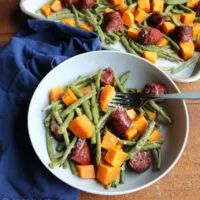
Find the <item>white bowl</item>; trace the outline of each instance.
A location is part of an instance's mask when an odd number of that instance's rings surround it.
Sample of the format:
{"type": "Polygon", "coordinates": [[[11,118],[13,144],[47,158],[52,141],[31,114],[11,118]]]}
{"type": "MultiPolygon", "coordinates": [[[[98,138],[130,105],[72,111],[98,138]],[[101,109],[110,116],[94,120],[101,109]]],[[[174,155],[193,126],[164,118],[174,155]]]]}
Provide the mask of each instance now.
{"type": "Polygon", "coordinates": [[[160,172],[154,172],[150,169],[141,174],[136,174],[132,172],[128,171],[126,177],[125,184],[119,185],[119,187],[106,190],[95,180],[85,180],[71,174],[70,170],[61,168],[51,169],[48,167],[49,159],[46,146],[45,133],[45,129],[43,125],[43,121],[46,113],[41,112],[43,108],[48,105],[48,94],[50,89],[58,85],[63,86],[75,79],[80,75],[85,75],[91,72],[97,71],[98,68],[103,67],[112,67],[117,75],[129,70],[131,71],[131,76],[127,86],[141,88],[148,82],[161,82],[167,85],[170,92],[179,92],[179,91],[174,82],[165,74],[153,65],[141,58],[126,53],[122,53],[114,51],[97,51],[79,55],[65,61],[47,74],[36,89],[31,101],[28,114],[28,126],[30,138],[34,149],[39,158],[42,162],[49,170],[52,173],[58,178],[67,184],[84,191],[91,193],[105,195],[119,195],[137,191],[150,185],[157,181],[169,172],[179,159],[184,149],[187,140],[189,123],[187,109],[184,101],[178,100],[165,101],[164,104],[168,112],[173,119],[173,124],[169,127],[165,127],[161,130],[164,134],[165,142],[162,148],[163,159],[162,168],[160,172]]]}

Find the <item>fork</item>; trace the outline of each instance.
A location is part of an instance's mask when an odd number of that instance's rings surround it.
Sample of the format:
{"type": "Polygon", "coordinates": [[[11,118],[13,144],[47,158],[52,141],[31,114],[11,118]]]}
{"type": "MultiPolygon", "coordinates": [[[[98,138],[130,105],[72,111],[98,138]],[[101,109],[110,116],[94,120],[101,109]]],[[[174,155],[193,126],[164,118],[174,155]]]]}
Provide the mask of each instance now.
{"type": "Polygon", "coordinates": [[[148,102],[152,100],[156,100],[154,101],[160,100],[169,99],[171,100],[176,99],[180,99],[184,100],[188,99],[193,100],[199,100],[200,98],[200,92],[193,92],[175,93],[170,93],[159,96],[155,96],[145,95],[145,94],[140,92],[138,93],[124,93],[118,92],[109,104],[110,107],[123,106],[121,107],[127,108],[131,108],[131,107],[135,108],[139,108],[143,106],[148,102]]]}

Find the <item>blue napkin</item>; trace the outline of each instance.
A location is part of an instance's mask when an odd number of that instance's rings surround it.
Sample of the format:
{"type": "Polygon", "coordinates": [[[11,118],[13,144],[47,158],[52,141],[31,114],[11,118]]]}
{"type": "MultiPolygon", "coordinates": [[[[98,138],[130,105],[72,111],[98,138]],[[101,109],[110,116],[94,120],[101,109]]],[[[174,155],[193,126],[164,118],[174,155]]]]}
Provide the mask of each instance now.
{"type": "Polygon", "coordinates": [[[19,200],[23,199],[40,200],[74,200],[78,199],[79,191],[65,184],[53,176],[43,165],[37,157],[30,143],[27,128],[27,112],[30,99],[36,87],[43,77],[54,67],[64,60],[75,55],[86,52],[100,49],[100,43],[96,34],[63,25],[53,22],[33,20],[29,20],[24,30],[11,39],[10,43],[0,49],[0,199],[15,199],[19,200]]]}

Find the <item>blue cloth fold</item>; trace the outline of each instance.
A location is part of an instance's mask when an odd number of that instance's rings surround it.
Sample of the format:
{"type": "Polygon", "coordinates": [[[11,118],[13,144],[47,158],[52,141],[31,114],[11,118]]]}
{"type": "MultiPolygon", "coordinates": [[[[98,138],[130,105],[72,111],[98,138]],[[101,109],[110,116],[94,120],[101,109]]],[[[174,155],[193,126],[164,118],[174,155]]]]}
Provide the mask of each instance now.
{"type": "Polygon", "coordinates": [[[96,50],[100,50],[100,43],[96,34],[59,24],[54,22],[33,20],[29,20],[25,28],[21,31],[5,46],[0,48],[0,199],[20,199],[47,200],[78,200],[79,191],[65,184],[52,175],[42,164],[37,157],[31,145],[28,134],[27,125],[27,112],[30,99],[36,87],[43,77],[53,68],[61,62],[68,58],[81,53],[96,50]]]}

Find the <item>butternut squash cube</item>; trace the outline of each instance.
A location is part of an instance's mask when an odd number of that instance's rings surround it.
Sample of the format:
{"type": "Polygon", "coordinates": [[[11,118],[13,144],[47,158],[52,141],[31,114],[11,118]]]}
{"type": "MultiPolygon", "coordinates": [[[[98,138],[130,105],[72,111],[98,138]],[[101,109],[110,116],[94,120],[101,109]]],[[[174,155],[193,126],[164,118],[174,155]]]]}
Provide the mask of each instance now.
{"type": "Polygon", "coordinates": [[[161,28],[162,32],[166,34],[169,34],[174,31],[175,27],[175,25],[173,23],[169,22],[164,22],[161,28]]]}
{"type": "Polygon", "coordinates": [[[148,126],[148,122],[144,116],[140,114],[140,115],[137,116],[133,121],[133,126],[137,129],[140,134],[144,134],[144,133],[146,130],[148,126]]]}
{"type": "Polygon", "coordinates": [[[68,106],[76,102],[77,101],[77,97],[75,95],[72,91],[71,89],[67,88],[64,93],[63,98],[62,96],[62,100],[66,106],[68,106]]]}
{"type": "Polygon", "coordinates": [[[59,0],[54,0],[52,4],[51,5],[51,10],[54,12],[58,12],[62,10],[63,9],[62,4],[63,3],[59,0]]]}
{"type": "Polygon", "coordinates": [[[175,14],[177,15],[172,15],[179,21],[181,21],[181,15],[179,14],[175,14]]]}
{"type": "Polygon", "coordinates": [[[94,28],[87,23],[85,22],[83,22],[80,26],[80,28],[84,30],[91,31],[91,32],[94,31],[94,28]]]}
{"type": "Polygon", "coordinates": [[[125,137],[127,140],[131,140],[138,134],[138,130],[133,126],[129,128],[125,133],[125,137]]]}
{"type": "Polygon", "coordinates": [[[129,118],[134,119],[135,118],[137,114],[134,109],[128,109],[127,111],[126,109],[127,115],[128,113],[129,118]]]}
{"type": "Polygon", "coordinates": [[[111,4],[116,5],[114,6],[119,5],[125,2],[124,1],[124,0],[110,0],[111,4]]]}
{"type": "Polygon", "coordinates": [[[162,13],[164,8],[164,0],[152,0],[152,12],[157,12],[162,13]]]}
{"type": "Polygon", "coordinates": [[[75,24],[76,24],[74,19],[72,18],[65,18],[61,20],[61,23],[67,25],[71,26],[75,26],[75,24]]]}
{"type": "Polygon", "coordinates": [[[143,10],[141,8],[137,8],[137,9],[134,13],[135,21],[140,24],[146,19],[147,15],[147,13],[143,10]]]}
{"type": "Polygon", "coordinates": [[[146,13],[150,12],[151,8],[150,7],[150,0],[138,0],[138,7],[142,9],[146,12],[148,12],[146,13]]]}
{"type": "Polygon", "coordinates": [[[116,167],[121,166],[123,162],[124,162],[127,157],[128,154],[120,150],[112,148],[109,148],[107,152],[104,159],[105,159],[105,161],[114,167],[116,167]]]}
{"type": "Polygon", "coordinates": [[[108,131],[105,131],[104,135],[102,140],[101,147],[107,150],[111,148],[115,147],[119,140],[115,135],[108,131]]]}
{"type": "Polygon", "coordinates": [[[95,177],[95,172],[94,165],[76,165],[76,168],[78,172],[79,177],[83,178],[84,179],[94,179],[95,177]]]}
{"type": "Polygon", "coordinates": [[[153,63],[156,63],[157,59],[157,52],[149,51],[144,51],[142,56],[144,56],[142,57],[148,60],[153,63]]]}
{"type": "Polygon", "coordinates": [[[126,27],[131,27],[132,26],[134,22],[134,18],[133,14],[129,11],[128,10],[124,12],[122,16],[122,18],[124,25],[128,26],[126,27]]]}
{"type": "Polygon", "coordinates": [[[145,113],[148,115],[148,119],[151,120],[155,120],[157,116],[156,112],[153,112],[149,110],[145,110],[145,113]]]}
{"type": "Polygon", "coordinates": [[[121,4],[117,6],[116,5],[116,10],[118,10],[122,15],[123,13],[124,12],[125,12],[128,8],[127,4],[123,3],[121,4]]]}
{"type": "Polygon", "coordinates": [[[114,149],[121,150],[122,150],[123,146],[119,141],[114,147],[114,149]]]}
{"type": "Polygon", "coordinates": [[[127,33],[129,38],[134,39],[132,40],[137,40],[138,36],[139,30],[135,28],[129,28],[127,33]]]}
{"type": "Polygon", "coordinates": [[[86,115],[81,115],[83,116],[79,116],[72,120],[69,125],[69,130],[76,136],[80,138],[91,138],[93,134],[93,130],[91,121],[90,121],[86,115]]]}
{"type": "Polygon", "coordinates": [[[48,3],[44,5],[41,9],[42,15],[43,13],[46,17],[52,14],[50,3],[49,5],[48,3]]]}
{"type": "Polygon", "coordinates": [[[120,168],[119,166],[117,167],[110,166],[106,164],[100,164],[98,168],[97,175],[96,179],[100,181],[99,182],[106,186],[107,185],[111,184],[116,178],[119,174],[120,172],[120,168]]]}
{"type": "Polygon", "coordinates": [[[58,87],[54,87],[53,90],[52,88],[49,94],[49,98],[50,102],[56,101],[60,99],[63,95],[63,93],[64,93],[62,88],[60,86],[56,86],[58,87]]]}
{"type": "Polygon", "coordinates": [[[149,139],[150,142],[157,141],[162,139],[162,136],[160,132],[157,131],[159,130],[154,130],[151,135],[149,139]]]}
{"type": "Polygon", "coordinates": [[[161,38],[156,45],[159,47],[163,47],[168,45],[168,40],[164,38],[161,38]]]}
{"type": "Polygon", "coordinates": [[[194,13],[184,13],[182,14],[181,15],[181,22],[186,25],[191,25],[193,22],[195,18],[196,14],[194,13]]]}
{"type": "Polygon", "coordinates": [[[200,23],[194,23],[193,26],[193,37],[195,38],[200,32],[200,23]]]}
{"type": "Polygon", "coordinates": [[[114,11],[112,10],[114,9],[112,9],[108,7],[107,6],[104,10],[105,15],[106,14],[114,11]]]}
{"type": "Polygon", "coordinates": [[[179,41],[180,51],[181,57],[185,60],[187,60],[193,57],[195,48],[195,46],[193,42],[194,41],[184,42],[186,41],[181,41],[180,43],[179,41]]]}
{"type": "Polygon", "coordinates": [[[190,8],[193,8],[198,4],[199,0],[188,0],[186,6],[190,8]]]}

